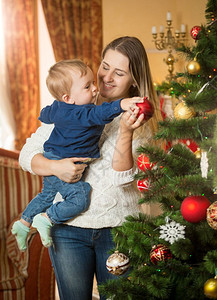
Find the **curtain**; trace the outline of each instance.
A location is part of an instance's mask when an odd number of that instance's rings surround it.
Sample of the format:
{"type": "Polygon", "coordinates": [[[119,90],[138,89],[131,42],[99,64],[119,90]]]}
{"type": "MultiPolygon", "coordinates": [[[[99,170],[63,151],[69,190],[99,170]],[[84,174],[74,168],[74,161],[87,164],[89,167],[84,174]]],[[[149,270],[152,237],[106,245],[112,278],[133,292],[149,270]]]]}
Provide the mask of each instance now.
{"type": "Polygon", "coordinates": [[[67,59],[80,58],[92,68],[95,75],[97,71],[100,63],[100,61],[102,46],[102,0],[41,0],[53,48],[56,61],[67,59]]]}
{"type": "Polygon", "coordinates": [[[14,120],[11,108],[9,93],[7,76],[7,72],[5,60],[5,51],[3,34],[2,21],[2,0],[0,0],[0,92],[1,90],[0,105],[1,109],[0,110],[0,147],[2,148],[14,150],[15,128],[14,120]]]}
{"type": "Polygon", "coordinates": [[[2,5],[4,30],[6,63],[9,80],[9,88],[11,104],[16,127],[15,146],[17,150],[21,149],[26,139],[31,133],[35,131],[39,124],[38,117],[40,107],[39,90],[38,50],[37,33],[37,0],[2,0],[2,5]]]}

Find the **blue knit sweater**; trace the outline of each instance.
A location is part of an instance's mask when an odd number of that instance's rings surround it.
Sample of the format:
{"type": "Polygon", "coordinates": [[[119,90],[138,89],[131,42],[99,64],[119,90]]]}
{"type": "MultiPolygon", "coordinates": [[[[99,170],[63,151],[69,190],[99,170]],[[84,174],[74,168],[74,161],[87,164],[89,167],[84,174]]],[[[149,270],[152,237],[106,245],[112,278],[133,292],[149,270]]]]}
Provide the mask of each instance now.
{"type": "Polygon", "coordinates": [[[54,124],[54,128],[48,140],[44,144],[44,150],[47,152],[51,151],[54,154],[62,158],[73,157],[84,157],[97,158],[100,156],[98,144],[105,125],[110,122],[123,111],[120,105],[120,100],[122,99],[108,103],[106,102],[98,106],[94,104],[79,105],[69,104],[55,100],[52,105],[47,106],[41,110],[39,120],[47,124],[54,124]]]}

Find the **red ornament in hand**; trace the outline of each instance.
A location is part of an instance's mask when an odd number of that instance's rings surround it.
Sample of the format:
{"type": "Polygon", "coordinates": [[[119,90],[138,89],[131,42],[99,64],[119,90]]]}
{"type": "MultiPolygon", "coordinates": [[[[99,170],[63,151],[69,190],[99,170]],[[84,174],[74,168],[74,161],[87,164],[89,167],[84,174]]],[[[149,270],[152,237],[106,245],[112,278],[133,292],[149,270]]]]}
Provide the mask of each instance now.
{"type": "Polygon", "coordinates": [[[137,163],[138,168],[144,172],[145,172],[146,169],[151,170],[152,168],[155,164],[149,162],[149,158],[144,154],[142,153],[138,156],[137,163]]]}
{"type": "Polygon", "coordinates": [[[137,183],[137,187],[140,192],[144,192],[149,190],[151,185],[150,181],[147,177],[146,179],[138,180],[137,183]]]}
{"type": "Polygon", "coordinates": [[[201,30],[201,27],[199,26],[196,26],[192,27],[192,28],[190,32],[191,36],[194,40],[198,40],[199,38],[199,34],[201,30]]]}
{"type": "Polygon", "coordinates": [[[137,116],[138,117],[142,114],[144,114],[144,121],[146,121],[150,119],[153,115],[154,113],[154,109],[153,104],[149,101],[147,97],[145,97],[143,102],[141,103],[136,103],[136,104],[140,109],[137,116]]]}
{"type": "Polygon", "coordinates": [[[172,254],[169,248],[166,246],[162,244],[158,244],[153,246],[151,251],[150,254],[150,258],[153,264],[157,264],[160,261],[165,261],[171,258],[172,258],[172,254]]]}
{"type": "Polygon", "coordinates": [[[184,199],[181,205],[181,213],[184,219],[189,222],[192,223],[197,223],[206,219],[207,208],[209,207],[211,203],[210,202],[205,196],[189,196],[184,199]]]}

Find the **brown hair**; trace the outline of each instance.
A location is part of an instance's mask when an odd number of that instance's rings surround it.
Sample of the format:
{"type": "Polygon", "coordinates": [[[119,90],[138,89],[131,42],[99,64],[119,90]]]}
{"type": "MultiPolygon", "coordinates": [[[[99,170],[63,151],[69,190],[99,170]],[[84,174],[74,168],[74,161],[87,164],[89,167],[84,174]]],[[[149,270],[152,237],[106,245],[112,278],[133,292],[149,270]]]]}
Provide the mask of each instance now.
{"type": "Polygon", "coordinates": [[[80,72],[81,76],[85,75],[87,72],[87,65],[82,61],[78,59],[74,59],[70,60],[63,60],[56,63],[49,69],[47,78],[46,79],[46,83],[49,91],[53,97],[57,100],[61,101],[62,96],[65,94],[70,94],[70,91],[73,83],[72,76],[72,71],[76,70],[80,72]]]}

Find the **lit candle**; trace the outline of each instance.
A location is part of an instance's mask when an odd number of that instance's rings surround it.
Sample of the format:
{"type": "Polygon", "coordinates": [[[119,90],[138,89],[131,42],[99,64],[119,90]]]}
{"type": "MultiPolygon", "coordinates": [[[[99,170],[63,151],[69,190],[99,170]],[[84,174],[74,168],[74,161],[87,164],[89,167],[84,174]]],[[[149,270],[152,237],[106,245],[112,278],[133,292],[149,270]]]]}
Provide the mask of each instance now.
{"type": "Polygon", "coordinates": [[[156,26],[153,26],[152,29],[152,34],[157,34],[156,26]]]}
{"type": "Polygon", "coordinates": [[[164,26],[162,25],[160,25],[160,33],[164,33],[164,26]]]}
{"type": "Polygon", "coordinates": [[[171,15],[171,13],[169,12],[167,12],[167,21],[171,21],[172,20],[171,15]]]}
{"type": "Polygon", "coordinates": [[[174,32],[177,34],[179,34],[179,30],[178,29],[174,32]]]}
{"type": "Polygon", "coordinates": [[[186,32],[186,29],[185,24],[181,24],[181,32],[184,33],[186,32]]]}

